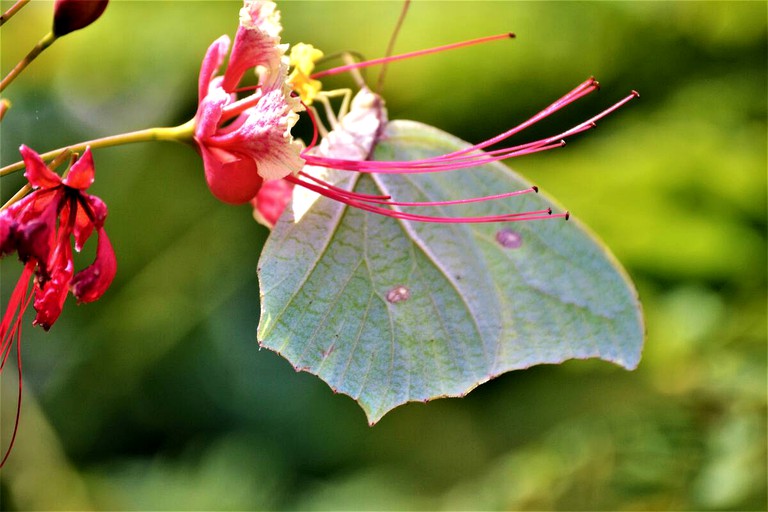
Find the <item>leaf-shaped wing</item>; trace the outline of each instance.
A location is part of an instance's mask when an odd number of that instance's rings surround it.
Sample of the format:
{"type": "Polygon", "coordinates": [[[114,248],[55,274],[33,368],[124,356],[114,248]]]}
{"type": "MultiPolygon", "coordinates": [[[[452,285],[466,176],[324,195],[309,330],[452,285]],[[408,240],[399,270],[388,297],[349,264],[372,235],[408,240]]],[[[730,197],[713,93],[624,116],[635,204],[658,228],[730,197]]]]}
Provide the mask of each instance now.
{"type": "MultiPolygon", "coordinates": [[[[614,257],[577,221],[552,220],[495,224],[439,224],[407,222],[364,212],[320,197],[306,212],[289,206],[272,233],[262,253],[259,270],[262,299],[258,337],[261,345],[279,352],[297,368],[317,375],[337,391],[357,400],[373,424],[394,407],[410,401],[425,401],[439,397],[462,396],[478,385],[507,371],[576,358],[600,358],[631,369],[638,365],[644,334],[640,306],[633,286],[614,257]]],[[[495,163],[454,172],[420,175],[369,175],[343,174],[337,185],[363,193],[390,195],[398,201],[435,201],[491,195],[531,187],[503,164],[495,163]]],[[[378,160],[414,160],[461,149],[468,144],[436,129],[413,121],[390,122],[374,153],[378,160]]],[[[473,216],[560,207],[539,193],[504,200],[426,208],[430,215],[455,216],[468,207],[473,216]]]]}

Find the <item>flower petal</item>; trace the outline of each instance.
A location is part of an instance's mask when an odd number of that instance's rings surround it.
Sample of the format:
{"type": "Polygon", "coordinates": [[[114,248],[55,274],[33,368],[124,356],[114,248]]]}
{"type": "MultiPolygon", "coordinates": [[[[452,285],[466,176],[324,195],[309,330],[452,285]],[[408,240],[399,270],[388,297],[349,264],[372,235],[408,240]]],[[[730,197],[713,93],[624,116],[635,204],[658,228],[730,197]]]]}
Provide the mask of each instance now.
{"type": "Polygon", "coordinates": [[[16,248],[20,260],[25,262],[32,258],[38,262],[41,276],[46,280],[49,275],[48,263],[56,235],[56,221],[58,214],[58,205],[63,189],[59,189],[47,194],[43,192],[48,200],[43,201],[44,207],[41,211],[33,204],[42,191],[35,191],[22,201],[28,201],[33,207],[29,208],[35,215],[23,215],[18,221],[15,231],[16,248]]]}
{"type": "Polygon", "coordinates": [[[82,191],[88,189],[95,179],[95,170],[92,153],[89,146],[77,161],[72,165],[63,182],[66,186],[77,189],[82,191]]]}
{"type": "Polygon", "coordinates": [[[223,114],[224,107],[232,101],[230,94],[223,90],[220,86],[221,78],[217,77],[211,83],[206,96],[200,101],[196,115],[195,126],[195,137],[199,142],[215,134],[223,114]]]}
{"type": "Polygon", "coordinates": [[[74,268],[70,243],[68,237],[60,240],[49,263],[50,279],[36,289],[34,307],[38,314],[32,324],[41,326],[46,330],[50,329],[60,315],[69,289],[69,285],[74,272],[74,268]]]}
{"type": "Polygon", "coordinates": [[[257,0],[246,0],[244,6],[240,12],[240,26],[237,31],[228,66],[224,76],[223,88],[227,91],[233,91],[237,86],[246,71],[257,66],[263,66],[268,74],[272,73],[279,69],[280,60],[286,48],[279,46],[282,27],[280,23],[280,14],[274,2],[257,0]]]}
{"type": "Polygon", "coordinates": [[[247,117],[238,130],[215,138],[215,146],[242,151],[257,161],[259,175],[266,180],[278,179],[298,172],[305,162],[300,156],[302,146],[291,137],[290,130],[299,117],[289,106],[281,90],[273,90],[264,95],[256,106],[246,111],[247,117]]]}
{"type": "Polygon", "coordinates": [[[54,172],[49,169],[45,163],[37,153],[29,147],[22,145],[19,149],[23,159],[26,169],[24,175],[33,187],[40,188],[52,188],[61,184],[61,178],[54,172]]]}
{"type": "Polygon", "coordinates": [[[200,145],[200,149],[203,158],[206,178],[209,188],[215,197],[224,202],[232,204],[241,204],[247,202],[255,196],[262,184],[262,179],[258,172],[257,163],[251,158],[239,156],[217,147],[208,147],[200,145]]]}
{"type": "Polygon", "coordinates": [[[113,248],[105,231],[102,227],[97,230],[98,241],[96,258],[92,264],[76,274],[72,280],[71,285],[71,289],[73,294],[80,304],[94,301],[100,298],[110,285],[116,274],[117,266],[116,259],[113,248]]]}
{"type": "Polygon", "coordinates": [[[75,249],[79,252],[82,248],[92,233],[94,229],[102,227],[107,215],[107,209],[106,205],[101,199],[96,196],[87,194],[81,194],[78,207],[73,231],[75,242],[75,249]]]}
{"type": "Polygon", "coordinates": [[[289,202],[291,201],[294,184],[285,180],[284,179],[265,181],[259,191],[255,198],[250,201],[254,209],[253,216],[260,223],[271,229],[275,224],[289,202]]]}
{"type": "Polygon", "coordinates": [[[15,232],[16,224],[15,220],[8,214],[8,210],[0,211],[0,257],[4,256],[13,252],[16,250],[16,245],[14,233],[15,232]]]}
{"type": "Polygon", "coordinates": [[[198,101],[202,102],[207,95],[209,90],[209,85],[214,74],[223,62],[230,44],[229,36],[223,35],[210,45],[203,60],[200,72],[198,85],[199,93],[198,101]]]}

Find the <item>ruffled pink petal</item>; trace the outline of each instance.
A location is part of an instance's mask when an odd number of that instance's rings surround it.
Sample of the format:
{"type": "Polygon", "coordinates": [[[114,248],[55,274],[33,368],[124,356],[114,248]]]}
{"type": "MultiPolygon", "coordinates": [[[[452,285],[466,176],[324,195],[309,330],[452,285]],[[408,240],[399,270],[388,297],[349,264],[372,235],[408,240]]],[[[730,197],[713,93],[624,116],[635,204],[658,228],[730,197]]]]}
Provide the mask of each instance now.
{"type": "Polygon", "coordinates": [[[246,71],[257,66],[264,66],[268,74],[274,72],[279,69],[281,57],[285,51],[279,47],[281,29],[279,12],[275,8],[274,2],[264,1],[246,1],[241,13],[241,22],[236,35],[227,69],[224,76],[223,86],[226,91],[233,91],[237,86],[246,71]]]}
{"type": "Polygon", "coordinates": [[[259,175],[256,162],[251,158],[239,156],[217,147],[207,147],[200,144],[200,149],[204,164],[206,180],[211,191],[215,197],[224,202],[232,204],[242,204],[253,198],[257,193],[263,181],[259,175]]]}
{"type": "Polygon", "coordinates": [[[33,187],[40,188],[52,188],[61,185],[61,178],[55,173],[49,169],[45,163],[35,151],[24,145],[21,145],[20,150],[26,169],[24,175],[33,187]]]}
{"type": "Polygon", "coordinates": [[[209,90],[209,85],[213,76],[223,62],[230,44],[229,36],[223,35],[211,44],[208,49],[205,56],[200,70],[198,87],[199,91],[198,101],[202,102],[207,95],[209,90]]]}
{"type": "Polygon", "coordinates": [[[76,274],[72,280],[71,285],[71,289],[73,294],[80,304],[94,301],[100,298],[110,286],[116,274],[117,266],[116,259],[113,248],[105,231],[102,227],[97,230],[98,240],[96,258],[92,264],[76,274]]]}
{"type": "Polygon", "coordinates": [[[69,290],[69,286],[74,272],[74,268],[70,243],[68,237],[61,240],[57,246],[49,263],[50,273],[50,278],[36,290],[34,305],[37,314],[33,324],[42,326],[46,330],[50,329],[60,315],[69,290]]]}
{"type": "Polygon", "coordinates": [[[259,191],[255,198],[250,201],[254,209],[254,218],[260,223],[271,229],[275,225],[285,208],[291,200],[294,184],[285,180],[275,180],[265,181],[259,191]]]}
{"type": "Polygon", "coordinates": [[[289,107],[281,91],[275,90],[264,95],[256,106],[246,111],[247,117],[237,131],[215,137],[216,145],[223,148],[231,148],[248,154],[257,162],[259,174],[264,180],[275,180],[298,172],[304,166],[304,160],[300,157],[301,145],[293,141],[289,131],[298,117],[289,107]]]}
{"type": "Polygon", "coordinates": [[[89,146],[81,156],[71,167],[63,181],[64,185],[83,191],[90,187],[95,178],[95,170],[92,153],[89,146]]]}

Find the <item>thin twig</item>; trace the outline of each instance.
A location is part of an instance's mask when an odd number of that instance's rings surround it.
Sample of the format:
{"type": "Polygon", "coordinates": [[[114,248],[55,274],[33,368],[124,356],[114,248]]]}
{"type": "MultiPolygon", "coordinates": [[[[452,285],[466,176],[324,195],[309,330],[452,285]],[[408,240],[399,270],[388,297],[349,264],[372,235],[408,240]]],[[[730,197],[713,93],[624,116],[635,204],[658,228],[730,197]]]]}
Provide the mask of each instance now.
{"type": "MultiPolygon", "coordinates": [[[[405,0],[404,4],[394,30],[391,36],[387,47],[385,56],[388,57],[392,55],[399,32],[403,24],[410,5],[411,0],[405,0]]],[[[385,62],[379,75],[376,87],[376,93],[380,95],[388,65],[385,62]]]]}
{"type": "Polygon", "coordinates": [[[7,11],[0,16],[0,27],[6,22],[23,7],[31,0],[18,0],[14,5],[10,7],[7,11]]]}

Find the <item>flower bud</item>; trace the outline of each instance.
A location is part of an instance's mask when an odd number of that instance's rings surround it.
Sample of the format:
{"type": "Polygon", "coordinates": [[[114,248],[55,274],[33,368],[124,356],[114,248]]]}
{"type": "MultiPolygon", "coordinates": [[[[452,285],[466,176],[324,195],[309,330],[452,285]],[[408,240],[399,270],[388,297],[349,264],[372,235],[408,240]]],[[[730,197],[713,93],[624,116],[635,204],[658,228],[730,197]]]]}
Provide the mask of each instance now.
{"type": "Polygon", "coordinates": [[[56,0],[54,8],[54,13],[53,32],[56,37],[59,37],[88,26],[101,16],[107,6],[108,0],[56,0]]]}
{"type": "Polygon", "coordinates": [[[11,102],[4,98],[0,100],[0,121],[2,120],[5,115],[5,114],[10,107],[11,106],[11,102]]]}

